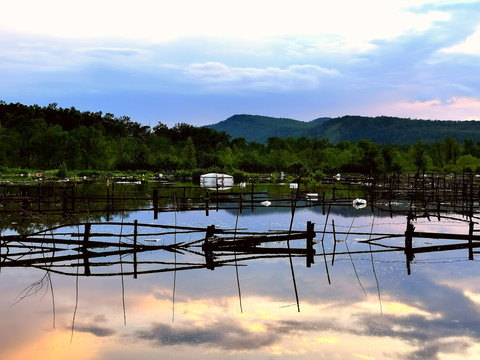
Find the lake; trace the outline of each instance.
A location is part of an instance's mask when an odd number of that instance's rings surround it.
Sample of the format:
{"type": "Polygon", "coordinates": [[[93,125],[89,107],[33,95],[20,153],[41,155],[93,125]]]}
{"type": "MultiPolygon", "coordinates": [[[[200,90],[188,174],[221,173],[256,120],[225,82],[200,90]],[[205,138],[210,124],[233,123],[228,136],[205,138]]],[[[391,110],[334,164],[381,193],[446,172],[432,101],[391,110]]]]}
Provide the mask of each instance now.
{"type": "MultiPolygon", "coordinates": [[[[87,251],[80,246],[85,239],[85,217],[79,224],[42,234],[44,247],[52,238],[69,237],[77,241],[79,247],[70,247],[64,262],[56,264],[47,256],[46,265],[39,260],[30,264],[28,260],[40,257],[33,249],[15,258],[13,248],[9,250],[5,238],[2,243],[2,264],[0,268],[1,314],[0,359],[26,359],[125,359],[150,360],[162,358],[175,359],[404,359],[470,359],[480,357],[480,274],[475,251],[476,239],[467,246],[456,246],[467,242],[460,239],[439,239],[419,236],[431,233],[469,235],[469,218],[453,213],[432,214],[415,218],[411,223],[416,231],[411,247],[420,250],[407,262],[405,234],[408,220],[404,212],[393,213],[369,207],[358,209],[348,205],[328,209],[318,206],[298,206],[293,215],[290,207],[246,207],[240,212],[233,207],[206,210],[162,211],[155,215],[152,211],[111,212],[109,222],[118,224],[107,228],[106,214],[96,215],[89,233],[93,239],[103,229],[112,236],[102,239],[131,244],[136,230],[135,246],[146,245],[142,251],[116,253],[110,258],[88,258],[89,276],[85,276],[87,251]],[[213,255],[219,262],[210,269],[205,267],[204,231],[185,231],[190,228],[206,229],[209,225],[228,230],[237,242],[250,232],[272,235],[306,231],[308,222],[313,223],[316,235],[313,240],[314,262],[308,267],[304,251],[307,246],[306,238],[264,242],[252,248],[214,248],[213,255]],[[147,225],[169,225],[166,229],[147,230],[147,225]],[[51,271],[44,270],[51,260],[51,271]],[[15,259],[19,265],[8,264],[15,259]],[[67,257],[81,252],[82,256],[67,257]],[[138,229],[132,227],[137,221],[138,229]]],[[[13,226],[2,231],[2,236],[17,235],[13,226]]],[[[109,249],[99,246],[89,251],[99,253],[109,249]]],[[[60,256],[60,248],[55,248],[55,256],[60,256]]],[[[479,228],[474,215],[473,226],[479,228]]]]}

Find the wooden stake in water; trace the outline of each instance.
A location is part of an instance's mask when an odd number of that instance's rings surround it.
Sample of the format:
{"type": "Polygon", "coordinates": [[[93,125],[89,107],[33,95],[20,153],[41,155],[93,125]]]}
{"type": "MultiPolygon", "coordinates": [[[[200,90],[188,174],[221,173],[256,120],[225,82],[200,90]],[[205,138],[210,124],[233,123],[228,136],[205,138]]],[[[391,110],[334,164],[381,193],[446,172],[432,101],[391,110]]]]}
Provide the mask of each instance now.
{"type": "MultiPolygon", "coordinates": [[[[328,281],[329,285],[331,285],[331,281],[330,277],[329,272],[326,255],[325,253],[324,240],[325,233],[326,229],[331,206],[329,204],[327,215],[325,221],[322,237],[321,241],[323,254],[324,256],[324,260],[326,271],[328,281]]],[[[333,258],[332,260],[332,266],[333,264],[333,258]]]]}

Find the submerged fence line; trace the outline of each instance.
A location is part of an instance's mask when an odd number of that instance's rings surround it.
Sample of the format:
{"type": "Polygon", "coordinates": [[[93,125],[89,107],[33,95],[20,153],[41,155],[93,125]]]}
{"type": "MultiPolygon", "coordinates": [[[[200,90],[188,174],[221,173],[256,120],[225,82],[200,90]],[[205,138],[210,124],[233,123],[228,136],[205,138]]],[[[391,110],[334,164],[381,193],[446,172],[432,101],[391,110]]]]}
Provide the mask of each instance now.
{"type": "Polygon", "coordinates": [[[0,212],[9,213],[57,214],[67,215],[74,213],[106,213],[108,220],[111,214],[129,211],[153,211],[155,220],[161,212],[200,210],[207,212],[221,210],[253,210],[266,206],[282,208],[322,206],[323,215],[329,206],[350,206],[355,198],[362,196],[366,198],[370,206],[388,208],[389,211],[402,211],[406,214],[412,207],[416,212],[426,208],[439,212],[449,210],[465,214],[472,214],[475,207],[479,207],[480,195],[480,186],[474,174],[449,175],[401,176],[397,175],[373,177],[347,177],[340,179],[324,179],[322,186],[314,186],[301,191],[295,190],[278,194],[266,191],[255,191],[255,183],[245,188],[236,187],[226,191],[189,186],[181,186],[171,185],[154,187],[147,191],[134,189],[135,185],[124,185],[116,190],[114,181],[103,189],[99,186],[101,194],[87,195],[80,193],[75,184],[31,185],[0,184],[0,212]],[[398,202],[410,203],[409,208],[403,210],[393,209],[398,202]]]}
{"type": "Polygon", "coordinates": [[[244,229],[221,229],[213,225],[206,227],[194,227],[151,224],[115,222],[86,222],[53,227],[27,234],[5,235],[0,236],[0,268],[29,266],[60,274],[75,276],[106,276],[131,275],[136,278],[139,274],[199,269],[203,268],[213,270],[218,267],[244,265],[248,261],[272,258],[305,258],[307,268],[314,264],[315,257],[322,256],[327,264],[327,257],[331,257],[333,267],[335,257],[342,255],[400,252],[405,254],[407,273],[411,274],[411,266],[416,254],[464,249],[468,250],[468,260],[474,260],[475,249],[480,248],[480,235],[476,234],[480,229],[474,228],[477,224],[472,218],[468,222],[468,233],[448,233],[415,231],[413,212],[407,219],[405,231],[401,233],[391,233],[373,232],[373,226],[371,232],[337,231],[333,219],[331,230],[326,225],[318,238],[312,222],[307,222],[305,230],[278,230],[265,232],[251,231],[244,229]],[[368,240],[358,240],[358,245],[368,245],[367,249],[348,249],[339,252],[336,245],[346,240],[347,236],[368,236],[368,240]],[[442,239],[441,243],[424,246],[415,246],[414,239],[442,239]],[[324,235],[332,235],[332,250],[324,250],[324,235]],[[303,246],[290,246],[290,241],[297,243],[300,239],[305,241],[303,246]],[[313,246],[321,243],[322,247],[321,252],[313,246]]]}

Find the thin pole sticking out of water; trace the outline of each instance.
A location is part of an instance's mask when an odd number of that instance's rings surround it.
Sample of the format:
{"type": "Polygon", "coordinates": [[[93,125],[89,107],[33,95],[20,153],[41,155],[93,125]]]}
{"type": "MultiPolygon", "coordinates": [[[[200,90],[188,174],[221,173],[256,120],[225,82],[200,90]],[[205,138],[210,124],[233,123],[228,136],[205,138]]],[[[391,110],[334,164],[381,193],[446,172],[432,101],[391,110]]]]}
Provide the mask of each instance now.
{"type": "Polygon", "coordinates": [[[332,223],[333,241],[333,246],[332,263],[331,261],[332,267],[334,264],[335,257],[336,251],[336,244],[337,242],[336,237],[335,226],[334,219],[332,219],[332,223]]]}
{"type": "Polygon", "coordinates": [[[373,255],[372,246],[370,241],[372,237],[372,232],[373,232],[375,216],[373,216],[372,221],[369,238],[369,244],[371,260],[373,273],[375,278],[377,289],[378,296],[380,308],[380,313],[383,314],[383,310],[381,298],[380,288],[378,278],[376,273],[373,255]]]}
{"type": "Polygon", "coordinates": [[[55,330],[56,326],[56,314],[55,303],[55,299],[53,287],[53,284],[50,273],[51,272],[47,271],[47,275],[49,283],[51,293],[52,301],[53,322],[53,327],[55,330]]]}
{"type": "MultiPolygon", "coordinates": [[[[124,275],[123,270],[123,263],[122,254],[119,255],[120,265],[121,281],[122,301],[123,313],[124,321],[124,325],[125,327],[127,322],[126,317],[126,312],[125,291],[124,275]]],[[[119,241],[119,251],[120,249],[123,230],[124,218],[124,213],[123,209],[125,209],[125,186],[124,189],[124,194],[122,202],[122,213],[120,230],[119,241]]]]}
{"type": "Polygon", "coordinates": [[[353,216],[351,224],[348,230],[347,234],[345,238],[345,244],[353,269],[358,282],[363,291],[365,295],[366,297],[367,295],[366,291],[361,282],[356,269],[355,265],[348,246],[348,242],[347,239],[353,225],[356,216],[356,212],[354,216],[353,216]]]}
{"type": "MultiPolygon", "coordinates": [[[[172,301],[172,323],[174,322],[175,316],[175,304],[176,282],[176,276],[177,258],[177,254],[178,253],[174,252],[174,267],[173,280],[172,301]]],[[[175,225],[174,234],[174,245],[176,244],[177,226],[177,211],[176,192],[176,188],[174,187],[173,201],[174,203],[174,221],[175,225]]]]}
{"type": "MultiPolygon", "coordinates": [[[[294,270],[292,256],[290,250],[291,250],[290,246],[290,242],[288,238],[287,240],[287,244],[289,259],[290,266],[292,277],[294,288],[296,300],[297,307],[297,311],[300,312],[299,298],[297,288],[294,270]]],[[[299,192],[299,188],[297,186],[297,197],[296,195],[292,201],[292,212],[290,224],[288,234],[290,236],[293,224],[297,200],[298,192],[299,192]]]]}
{"type": "MultiPolygon", "coordinates": [[[[53,287],[53,283],[51,278],[50,271],[47,270],[47,273],[46,273],[48,280],[51,293],[52,301],[52,305],[53,323],[53,327],[55,330],[56,326],[56,315],[55,300],[55,296],[53,287]]],[[[51,237],[52,237],[53,247],[54,249],[52,255],[52,260],[51,264],[53,267],[53,260],[55,253],[55,244],[53,231],[50,231],[51,237]]]]}
{"type": "Polygon", "coordinates": [[[324,260],[326,271],[328,281],[329,285],[331,285],[331,281],[330,277],[329,272],[326,255],[325,250],[324,242],[324,238],[330,211],[331,205],[331,203],[328,208],[327,216],[326,217],[325,221],[324,228],[321,241],[323,254],[324,256],[324,260]]]}
{"type": "MultiPolygon", "coordinates": [[[[121,282],[122,299],[122,303],[124,319],[124,325],[126,325],[126,313],[125,292],[125,287],[123,269],[123,263],[122,254],[119,255],[120,260],[120,264],[121,282]]],[[[121,248],[121,241],[123,229],[123,223],[124,219],[123,216],[123,212],[122,214],[122,223],[120,227],[119,244],[119,251],[121,248]]]]}
{"type": "MultiPolygon", "coordinates": [[[[72,321],[71,332],[70,344],[72,343],[74,334],[75,323],[76,315],[78,307],[79,289],[79,278],[80,260],[80,256],[77,261],[78,262],[76,279],[75,286],[75,304],[72,321]]],[[[80,238],[80,233],[78,225],[77,226],[77,234],[79,240],[80,238]]]]}
{"type": "MultiPolygon", "coordinates": [[[[242,299],[241,294],[241,290],[239,278],[239,273],[238,268],[236,251],[234,251],[235,268],[236,272],[237,288],[238,288],[239,304],[241,313],[243,313],[242,299]]],[[[235,226],[234,239],[234,245],[236,241],[237,230],[238,226],[238,220],[241,206],[240,202],[237,211],[235,226]]]]}

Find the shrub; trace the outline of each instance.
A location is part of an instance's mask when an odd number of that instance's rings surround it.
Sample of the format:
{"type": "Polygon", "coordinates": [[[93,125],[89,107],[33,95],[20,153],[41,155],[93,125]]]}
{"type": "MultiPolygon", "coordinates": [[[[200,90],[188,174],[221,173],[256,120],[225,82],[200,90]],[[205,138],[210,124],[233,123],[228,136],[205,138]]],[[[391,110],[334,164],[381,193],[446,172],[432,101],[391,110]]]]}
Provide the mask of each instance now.
{"type": "Polygon", "coordinates": [[[67,167],[65,163],[63,162],[62,162],[57,171],[56,176],[60,178],[66,178],[68,175],[67,167]]]}
{"type": "Polygon", "coordinates": [[[312,179],[317,182],[321,182],[325,177],[325,175],[322,170],[318,170],[312,174],[312,179]]]}

